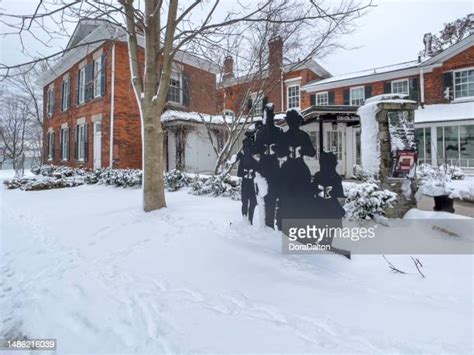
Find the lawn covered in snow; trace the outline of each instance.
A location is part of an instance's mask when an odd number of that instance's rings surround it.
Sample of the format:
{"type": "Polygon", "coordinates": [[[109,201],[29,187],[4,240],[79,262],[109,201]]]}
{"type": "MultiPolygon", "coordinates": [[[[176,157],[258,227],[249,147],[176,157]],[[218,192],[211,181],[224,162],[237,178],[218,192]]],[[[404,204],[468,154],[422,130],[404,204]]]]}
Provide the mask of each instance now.
{"type": "Polygon", "coordinates": [[[89,185],[73,188],[33,192],[0,189],[1,225],[0,264],[0,337],[23,335],[33,338],[57,338],[59,352],[228,352],[421,353],[473,353],[473,256],[420,256],[426,277],[421,279],[408,256],[389,256],[391,261],[410,272],[406,275],[392,273],[381,256],[355,256],[350,260],[334,255],[282,255],[280,235],[275,231],[255,229],[242,221],[239,202],[226,198],[194,196],[182,191],[167,193],[168,208],[147,214],[141,212],[141,190],[89,185]]]}

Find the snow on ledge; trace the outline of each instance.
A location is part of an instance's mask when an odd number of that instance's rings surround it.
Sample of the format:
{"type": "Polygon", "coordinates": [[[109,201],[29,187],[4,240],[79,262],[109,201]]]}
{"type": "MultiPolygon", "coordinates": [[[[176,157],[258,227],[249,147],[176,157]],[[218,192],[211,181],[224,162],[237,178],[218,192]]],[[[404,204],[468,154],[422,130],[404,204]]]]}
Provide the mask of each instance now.
{"type": "MultiPolygon", "coordinates": [[[[204,113],[194,112],[190,112],[174,110],[167,110],[162,114],[161,121],[164,122],[169,122],[178,120],[185,121],[202,123],[225,124],[223,123],[229,124],[233,122],[235,119],[229,116],[219,115],[212,115],[204,113]]],[[[246,117],[241,117],[240,120],[241,123],[254,123],[252,122],[262,121],[262,116],[254,116],[253,118],[249,118],[247,122],[246,121],[246,117]]],[[[275,116],[275,121],[281,120],[285,118],[285,114],[281,113],[277,113],[275,116]]]]}
{"type": "Polygon", "coordinates": [[[443,104],[425,105],[424,108],[418,108],[415,112],[415,123],[435,122],[474,119],[474,101],[469,102],[463,102],[447,104],[443,104]]]}

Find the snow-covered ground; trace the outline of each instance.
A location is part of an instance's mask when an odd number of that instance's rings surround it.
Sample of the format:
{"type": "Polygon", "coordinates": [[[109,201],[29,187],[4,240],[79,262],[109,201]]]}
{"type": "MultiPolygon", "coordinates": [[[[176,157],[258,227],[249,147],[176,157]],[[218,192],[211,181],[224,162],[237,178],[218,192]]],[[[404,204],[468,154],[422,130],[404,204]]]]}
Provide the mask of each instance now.
{"type": "Polygon", "coordinates": [[[242,222],[239,202],[230,199],[194,196],[182,191],[167,193],[168,208],[147,214],[140,210],[141,190],[88,185],[74,188],[33,192],[0,189],[1,225],[0,264],[0,338],[19,334],[34,338],[57,338],[59,352],[174,352],[235,352],[410,353],[473,353],[473,256],[420,256],[426,277],[421,279],[408,256],[389,256],[390,261],[409,272],[406,276],[392,273],[381,256],[355,256],[350,260],[334,255],[282,255],[280,234],[267,230],[258,230],[242,222]]]}

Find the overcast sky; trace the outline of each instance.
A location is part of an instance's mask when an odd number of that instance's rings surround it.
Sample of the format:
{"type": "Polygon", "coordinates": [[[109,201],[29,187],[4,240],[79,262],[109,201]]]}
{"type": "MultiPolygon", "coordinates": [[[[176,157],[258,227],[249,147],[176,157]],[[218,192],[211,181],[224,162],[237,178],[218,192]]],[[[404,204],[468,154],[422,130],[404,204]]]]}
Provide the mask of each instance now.
{"type": "MultiPolygon", "coordinates": [[[[318,61],[330,72],[334,75],[375,67],[413,60],[417,58],[417,54],[423,47],[422,39],[424,34],[428,32],[436,33],[442,28],[444,24],[474,11],[474,1],[468,0],[373,0],[377,7],[372,9],[358,21],[355,32],[342,38],[342,43],[351,49],[343,49],[339,50],[318,61]]],[[[18,39],[13,37],[3,38],[3,35],[0,39],[0,59],[2,63],[14,64],[26,59],[20,50],[18,39]]],[[[10,13],[15,12],[32,13],[38,0],[0,0],[0,6],[2,10],[10,13]]],[[[34,53],[51,53],[55,48],[45,48],[32,38],[26,38],[25,45],[34,53]]],[[[230,2],[237,0],[223,0],[228,7],[230,2]]],[[[0,30],[3,34],[6,30],[3,26],[0,30]]]]}

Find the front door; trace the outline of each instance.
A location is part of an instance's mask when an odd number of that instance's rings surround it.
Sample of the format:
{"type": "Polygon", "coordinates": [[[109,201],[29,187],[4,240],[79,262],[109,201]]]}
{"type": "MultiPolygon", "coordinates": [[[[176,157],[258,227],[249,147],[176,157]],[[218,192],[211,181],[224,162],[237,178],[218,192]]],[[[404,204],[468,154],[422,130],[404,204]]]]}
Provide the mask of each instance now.
{"type": "Polygon", "coordinates": [[[344,147],[343,131],[338,129],[331,127],[326,133],[325,151],[334,153],[337,157],[338,162],[336,170],[339,175],[345,175],[344,147]]]}
{"type": "Polygon", "coordinates": [[[93,169],[97,169],[101,168],[101,136],[102,138],[101,129],[101,122],[94,122],[94,132],[93,153],[93,169]]]}

